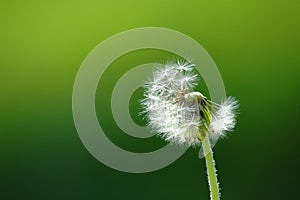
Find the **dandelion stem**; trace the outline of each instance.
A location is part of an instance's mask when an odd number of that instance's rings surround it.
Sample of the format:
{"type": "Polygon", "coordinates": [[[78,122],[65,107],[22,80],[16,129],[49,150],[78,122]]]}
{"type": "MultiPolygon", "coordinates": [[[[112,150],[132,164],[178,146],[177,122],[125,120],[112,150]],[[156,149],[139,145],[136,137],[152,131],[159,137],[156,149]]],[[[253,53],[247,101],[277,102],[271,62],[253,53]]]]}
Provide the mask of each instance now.
{"type": "Polygon", "coordinates": [[[207,170],[208,180],[210,192],[210,196],[211,200],[219,200],[220,198],[219,188],[218,183],[216,171],[215,166],[215,162],[214,162],[212,149],[211,149],[209,140],[207,136],[201,133],[199,135],[199,139],[201,139],[202,143],[203,152],[205,156],[207,170]]]}

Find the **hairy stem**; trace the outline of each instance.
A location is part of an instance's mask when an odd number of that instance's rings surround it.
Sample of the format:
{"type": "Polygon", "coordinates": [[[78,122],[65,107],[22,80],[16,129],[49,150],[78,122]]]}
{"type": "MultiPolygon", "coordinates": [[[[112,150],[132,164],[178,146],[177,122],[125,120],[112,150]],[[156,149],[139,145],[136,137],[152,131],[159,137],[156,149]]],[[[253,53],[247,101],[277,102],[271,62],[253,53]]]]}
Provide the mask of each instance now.
{"type": "Polygon", "coordinates": [[[218,183],[216,171],[215,167],[215,163],[213,157],[213,153],[211,149],[209,140],[206,134],[200,133],[199,135],[199,139],[203,142],[202,143],[203,152],[205,156],[207,170],[208,180],[210,192],[210,196],[211,200],[219,200],[220,198],[219,188],[218,183]]]}

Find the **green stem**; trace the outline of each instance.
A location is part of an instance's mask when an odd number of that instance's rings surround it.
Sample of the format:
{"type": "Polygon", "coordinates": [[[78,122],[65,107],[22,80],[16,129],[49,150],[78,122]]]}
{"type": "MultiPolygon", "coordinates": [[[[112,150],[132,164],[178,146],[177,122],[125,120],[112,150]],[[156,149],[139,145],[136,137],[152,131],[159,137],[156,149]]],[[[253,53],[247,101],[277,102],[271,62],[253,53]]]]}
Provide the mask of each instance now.
{"type": "Polygon", "coordinates": [[[210,194],[211,200],[219,200],[220,198],[219,188],[218,183],[216,171],[215,167],[215,163],[213,157],[213,153],[211,149],[209,140],[206,134],[200,133],[199,135],[199,139],[201,139],[202,143],[203,152],[205,156],[207,171],[209,187],[210,187],[210,194]]]}

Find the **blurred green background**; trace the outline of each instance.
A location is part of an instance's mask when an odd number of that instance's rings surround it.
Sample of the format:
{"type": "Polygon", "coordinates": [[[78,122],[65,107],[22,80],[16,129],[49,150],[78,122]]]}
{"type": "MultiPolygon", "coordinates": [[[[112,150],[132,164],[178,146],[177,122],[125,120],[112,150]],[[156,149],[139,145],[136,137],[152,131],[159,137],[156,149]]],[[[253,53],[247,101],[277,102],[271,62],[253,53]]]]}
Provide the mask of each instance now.
{"type": "MultiPolygon", "coordinates": [[[[103,165],[90,155],[80,141],[73,122],[72,113],[72,88],[76,73],[87,54],[99,43],[114,34],[133,28],[151,26],[170,28],[181,32],[195,39],[205,48],[214,60],[222,75],[228,95],[236,96],[240,100],[241,109],[235,132],[215,146],[215,155],[223,199],[231,200],[274,199],[300,199],[299,187],[300,169],[299,135],[300,87],[299,81],[300,63],[300,2],[296,0],[280,1],[276,0],[256,1],[219,0],[213,1],[157,1],[41,1],[28,0],[24,1],[1,1],[0,6],[0,156],[0,193],[1,199],[199,199],[209,199],[204,161],[197,158],[197,150],[191,148],[178,160],[166,168],[146,174],[130,174],[117,171],[103,165]]],[[[99,83],[96,98],[96,107],[98,116],[110,139],[122,148],[142,153],[157,148],[164,144],[160,139],[153,137],[145,140],[129,137],[118,128],[113,120],[110,108],[111,91],[117,80],[128,70],[138,64],[161,61],[170,57],[169,53],[152,49],[132,52],[123,56],[111,65],[99,83]]],[[[139,90],[133,95],[130,106],[131,115],[137,123],[143,123],[137,116],[138,105],[136,101],[143,91],[139,90]]]]}

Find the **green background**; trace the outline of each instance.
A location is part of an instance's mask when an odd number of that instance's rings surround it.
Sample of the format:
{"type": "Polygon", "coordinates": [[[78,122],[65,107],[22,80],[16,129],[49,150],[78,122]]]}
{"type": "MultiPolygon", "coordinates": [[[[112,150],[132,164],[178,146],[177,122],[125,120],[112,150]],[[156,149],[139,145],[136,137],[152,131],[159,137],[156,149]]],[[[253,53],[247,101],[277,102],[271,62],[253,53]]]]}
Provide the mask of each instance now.
{"type": "MultiPolygon", "coordinates": [[[[91,156],[80,141],[73,122],[71,100],[73,83],[78,69],[86,56],[100,42],[117,33],[133,28],[151,26],[168,28],[179,31],[193,38],[205,48],[214,60],[222,75],[228,95],[236,96],[239,100],[241,107],[235,132],[214,147],[223,199],[229,200],[266,199],[300,199],[299,184],[300,173],[299,148],[299,117],[300,105],[299,101],[300,27],[300,2],[296,0],[279,1],[275,0],[257,1],[218,0],[212,1],[158,1],[40,1],[28,0],[24,1],[1,1],[0,6],[0,156],[0,199],[175,199],[209,199],[204,161],[197,158],[197,149],[190,149],[178,160],[166,168],[146,174],[130,174],[117,171],[105,166],[91,156]]],[[[137,152],[146,152],[164,145],[163,141],[155,137],[144,140],[129,137],[117,127],[111,115],[110,104],[111,91],[118,78],[128,70],[138,64],[161,61],[170,57],[169,53],[156,50],[141,50],[124,55],[110,66],[99,83],[96,99],[97,114],[109,138],[120,147],[137,152]]],[[[137,123],[144,123],[137,117],[138,105],[136,101],[143,91],[139,90],[133,95],[130,106],[131,115],[137,123]]]]}

